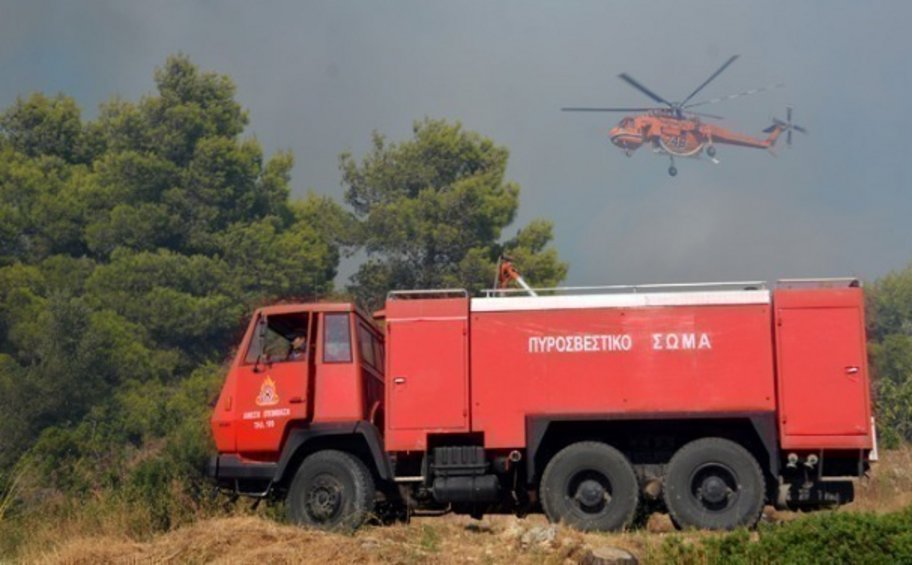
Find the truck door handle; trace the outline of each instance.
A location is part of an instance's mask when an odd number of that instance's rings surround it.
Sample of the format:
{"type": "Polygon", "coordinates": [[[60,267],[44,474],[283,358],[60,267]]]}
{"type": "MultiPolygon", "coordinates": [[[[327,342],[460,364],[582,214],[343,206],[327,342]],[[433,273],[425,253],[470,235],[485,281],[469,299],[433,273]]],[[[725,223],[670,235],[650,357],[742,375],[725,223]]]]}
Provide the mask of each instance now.
{"type": "Polygon", "coordinates": [[[292,404],[296,404],[303,403],[303,398],[298,396],[294,397],[289,398],[289,403],[292,404]]]}
{"type": "Polygon", "coordinates": [[[406,381],[405,377],[397,377],[393,379],[394,384],[404,384],[406,381]]]}
{"type": "Polygon", "coordinates": [[[857,366],[849,366],[845,367],[845,372],[850,375],[855,374],[859,372],[859,367],[857,366]]]}

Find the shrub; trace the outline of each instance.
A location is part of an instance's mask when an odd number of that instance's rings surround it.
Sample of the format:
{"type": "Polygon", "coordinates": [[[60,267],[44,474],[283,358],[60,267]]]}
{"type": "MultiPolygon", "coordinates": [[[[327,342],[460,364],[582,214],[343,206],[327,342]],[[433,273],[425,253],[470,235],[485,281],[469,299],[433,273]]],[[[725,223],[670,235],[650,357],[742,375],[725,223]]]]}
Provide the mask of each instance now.
{"type": "Polygon", "coordinates": [[[762,525],[753,540],[749,532],[743,530],[707,537],[695,543],[676,535],[664,540],[659,552],[660,560],[672,563],[768,564],[823,563],[912,563],[912,508],[901,512],[879,515],[868,513],[831,512],[815,514],[788,522],[762,525]]]}

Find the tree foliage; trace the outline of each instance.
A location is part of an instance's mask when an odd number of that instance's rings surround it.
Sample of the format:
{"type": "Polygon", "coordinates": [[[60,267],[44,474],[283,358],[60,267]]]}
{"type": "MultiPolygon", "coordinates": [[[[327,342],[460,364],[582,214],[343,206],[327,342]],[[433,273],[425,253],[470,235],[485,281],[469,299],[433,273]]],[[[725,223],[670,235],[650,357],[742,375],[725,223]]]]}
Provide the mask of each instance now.
{"type": "Polygon", "coordinates": [[[288,199],[292,156],[283,152],[266,160],[257,141],[241,137],[248,118],[234,98],[234,85],[228,77],[202,72],[184,56],[173,56],[155,74],[157,92],[134,103],[115,99],[102,106],[98,119],[85,122],[71,97],[34,94],[18,101],[0,115],[0,414],[0,476],[30,447],[33,455],[49,462],[47,480],[60,487],[95,488],[108,477],[120,476],[132,452],[149,447],[151,441],[180,433],[187,417],[203,423],[209,399],[198,390],[212,388],[217,368],[230,351],[245,316],[259,303],[290,297],[311,298],[331,292],[343,242],[319,226],[321,213],[341,223],[348,216],[336,203],[312,195],[297,203],[288,199]],[[195,402],[175,400],[195,390],[195,402]]]}
{"type": "Polygon", "coordinates": [[[352,291],[363,302],[375,307],[389,289],[465,287],[473,291],[491,286],[498,256],[506,251],[514,256],[527,279],[538,285],[551,286],[563,279],[567,268],[549,245],[552,238],[552,225],[544,220],[534,220],[508,241],[501,241],[502,232],[515,220],[519,202],[519,185],[505,180],[508,150],[477,133],[465,131],[458,123],[425,119],[414,124],[412,139],[399,143],[390,143],[379,133],[374,133],[372,150],[359,162],[349,153],[342,154],[340,161],[346,198],[361,223],[361,239],[368,258],[353,277],[352,291]]]}
{"type": "Polygon", "coordinates": [[[0,119],[0,127],[4,131],[6,141],[12,149],[29,157],[48,156],[56,157],[70,163],[82,161],[90,157],[84,144],[87,138],[83,130],[79,109],[74,100],[61,94],[51,98],[38,92],[25,99],[20,98],[0,119]]]}
{"type": "Polygon", "coordinates": [[[895,271],[882,278],[868,289],[869,337],[869,353],[874,376],[877,407],[878,427],[888,445],[894,445],[901,440],[912,441],[912,264],[904,269],[895,271]]]}

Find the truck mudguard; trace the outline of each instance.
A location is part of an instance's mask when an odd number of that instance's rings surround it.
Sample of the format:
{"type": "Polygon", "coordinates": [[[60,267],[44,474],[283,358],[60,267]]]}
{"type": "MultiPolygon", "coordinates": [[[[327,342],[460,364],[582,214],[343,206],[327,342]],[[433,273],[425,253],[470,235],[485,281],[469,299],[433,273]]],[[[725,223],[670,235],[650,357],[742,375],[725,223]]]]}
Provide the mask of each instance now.
{"type": "Polygon", "coordinates": [[[367,420],[347,422],[316,423],[304,428],[293,429],[289,433],[276,468],[274,482],[278,482],[285,478],[287,472],[294,472],[294,469],[288,469],[289,464],[294,460],[295,454],[309,442],[315,439],[330,436],[362,436],[369,450],[378,474],[383,480],[391,480],[393,476],[389,460],[384,450],[383,440],[377,427],[367,420]]]}

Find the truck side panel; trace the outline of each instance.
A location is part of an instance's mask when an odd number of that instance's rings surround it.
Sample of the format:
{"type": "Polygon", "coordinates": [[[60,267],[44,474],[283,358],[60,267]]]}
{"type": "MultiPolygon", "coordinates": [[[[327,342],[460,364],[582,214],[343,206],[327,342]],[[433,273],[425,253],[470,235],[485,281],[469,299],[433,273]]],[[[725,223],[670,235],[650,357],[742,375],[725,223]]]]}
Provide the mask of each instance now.
{"type": "Polygon", "coordinates": [[[863,300],[860,287],[847,289],[777,290],[775,296],[775,306],[780,430],[782,447],[786,449],[821,448],[843,448],[868,449],[872,447],[869,388],[865,343],[863,300]]]}
{"type": "Polygon", "coordinates": [[[484,433],[487,448],[524,447],[526,415],[569,414],[626,414],[742,412],[771,412],[776,409],[769,295],[766,291],[739,291],[743,294],[707,296],[684,295],[667,299],[661,306],[649,306],[648,296],[641,307],[574,308],[573,297],[553,297],[563,300],[533,299],[502,299],[528,301],[530,307],[497,312],[496,303],[473,301],[471,320],[471,350],[472,430],[484,433]]]}
{"type": "Polygon", "coordinates": [[[391,451],[424,450],[428,433],[456,433],[469,431],[468,324],[468,298],[454,298],[450,299],[410,300],[388,300],[386,311],[387,349],[387,378],[386,397],[387,411],[385,440],[387,449],[391,451]]]}

